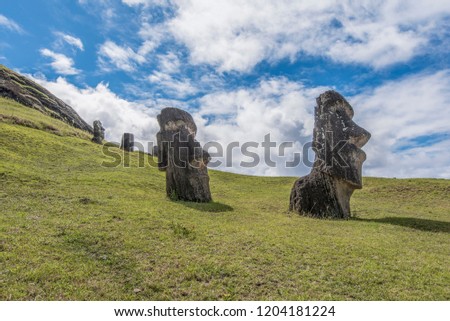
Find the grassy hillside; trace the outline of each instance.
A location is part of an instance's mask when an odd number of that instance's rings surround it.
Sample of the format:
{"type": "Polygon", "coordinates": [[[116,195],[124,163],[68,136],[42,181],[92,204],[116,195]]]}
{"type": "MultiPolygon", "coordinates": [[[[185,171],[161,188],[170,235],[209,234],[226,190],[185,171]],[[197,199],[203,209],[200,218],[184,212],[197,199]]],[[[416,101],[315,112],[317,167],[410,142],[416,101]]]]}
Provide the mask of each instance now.
{"type": "Polygon", "coordinates": [[[0,300],[450,300],[450,181],[433,179],[394,179],[364,178],[364,189],[355,193],[351,203],[356,218],[346,221],[316,220],[287,212],[289,193],[295,178],[274,178],[252,177],[210,171],[212,193],[215,202],[211,204],[196,204],[172,201],[166,198],[164,174],[146,164],[145,168],[138,168],[139,157],[149,157],[138,153],[126,153],[130,158],[130,168],[101,166],[103,161],[111,162],[111,157],[102,155],[102,146],[91,143],[87,135],[61,122],[7,100],[0,98],[0,205],[0,300]]]}

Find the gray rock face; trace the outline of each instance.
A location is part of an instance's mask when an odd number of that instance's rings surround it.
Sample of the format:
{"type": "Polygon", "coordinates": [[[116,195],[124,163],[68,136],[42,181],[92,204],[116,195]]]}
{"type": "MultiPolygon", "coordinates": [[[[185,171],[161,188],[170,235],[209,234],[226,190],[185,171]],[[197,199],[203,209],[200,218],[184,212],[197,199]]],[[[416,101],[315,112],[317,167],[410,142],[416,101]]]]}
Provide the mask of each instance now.
{"type": "Polygon", "coordinates": [[[304,215],[327,218],[350,218],[350,198],[354,190],[362,188],[362,163],[366,160],[366,155],[361,149],[370,138],[370,133],[352,121],[354,111],[350,104],[338,93],[334,91],[327,91],[316,98],[317,104],[315,111],[315,126],[313,134],[313,148],[316,152],[316,156],[312,171],[309,175],[300,178],[295,182],[291,192],[290,201],[290,209],[304,215]]]}
{"type": "Polygon", "coordinates": [[[209,178],[207,170],[207,165],[210,159],[209,154],[201,148],[200,143],[195,140],[197,128],[191,115],[185,111],[175,108],[164,108],[157,117],[160,126],[160,130],[157,134],[157,147],[158,165],[159,169],[166,172],[166,192],[169,198],[187,201],[202,202],[207,202],[211,201],[211,195],[209,187],[209,178]]]}
{"type": "Polygon", "coordinates": [[[52,94],[47,90],[33,81],[15,72],[0,64],[0,97],[4,97],[12,99],[28,107],[36,109],[45,114],[61,120],[74,127],[93,133],[92,127],[85,122],[76,112],[74,109],[52,94]]]}
{"type": "Polygon", "coordinates": [[[131,133],[124,133],[122,137],[121,145],[120,148],[126,151],[130,151],[129,152],[133,151],[134,145],[134,135],[131,133]]]}
{"type": "Polygon", "coordinates": [[[95,120],[93,123],[94,133],[94,137],[93,135],[92,141],[98,144],[102,144],[102,143],[104,139],[104,133],[105,129],[102,127],[102,123],[98,120],[95,120]]]}

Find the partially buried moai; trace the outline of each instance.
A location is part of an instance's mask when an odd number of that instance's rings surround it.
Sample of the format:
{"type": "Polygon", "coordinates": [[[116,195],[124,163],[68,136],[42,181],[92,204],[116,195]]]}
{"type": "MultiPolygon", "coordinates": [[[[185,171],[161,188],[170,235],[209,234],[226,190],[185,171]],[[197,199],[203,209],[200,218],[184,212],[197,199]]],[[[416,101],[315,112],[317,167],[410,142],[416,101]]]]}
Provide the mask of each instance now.
{"type": "Polygon", "coordinates": [[[102,126],[102,124],[99,120],[95,120],[93,123],[94,135],[92,139],[92,141],[98,144],[102,144],[102,143],[104,139],[104,134],[105,130],[102,126]]]}
{"type": "Polygon", "coordinates": [[[349,218],[351,214],[350,209],[350,198],[354,190],[362,188],[362,164],[366,158],[366,154],[361,149],[370,138],[370,133],[352,121],[354,113],[353,109],[343,96],[334,91],[327,91],[316,98],[317,104],[315,111],[315,125],[313,135],[313,148],[316,153],[314,164],[310,174],[300,178],[295,182],[291,192],[289,209],[304,215],[323,218],[349,218]]]}
{"type": "Polygon", "coordinates": [[[211,201],[211,195],[209,185],[209,178],[207,169],[207,165],[210,159],[210,155],[202,149],[199,142],[195,140],[197,129],[196,125],[191,115],[185,111],[175,108],[163,108],[157,118],[161,130],[157,134],[158,165],[159,169],[166,172],[166,193],[170,198],[180,200],[198,202],[207,202],[211,201]]]}
{"type": "Polygon", "coordinates": [[[134,145],[134,135],[131,133],[124,133],[122,137],[121,146],[119,147],[125,151],[133,151],[134,145]]]}

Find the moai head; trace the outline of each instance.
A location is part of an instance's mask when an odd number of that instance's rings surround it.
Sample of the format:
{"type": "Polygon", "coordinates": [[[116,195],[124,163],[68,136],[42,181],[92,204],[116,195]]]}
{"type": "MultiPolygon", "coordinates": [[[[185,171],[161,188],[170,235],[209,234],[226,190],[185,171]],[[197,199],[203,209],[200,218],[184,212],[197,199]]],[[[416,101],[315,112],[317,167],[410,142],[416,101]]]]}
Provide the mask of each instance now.
{"type": "Polygon", "coordinates": [[[157,134],[158,166],[160,170],[165,170],[168,164],[168,158],[167,158],[170,147],[174,147],[172,143],[185,143],[185,147],[187,147],[189,155],[185,155],[181,161],[190,163],[194,167],[201,167],[206,166],[210,158],[209,154],[205,151],[202,151],[200,144],[195,139],[197,128],[192,116],[187,112],[177,108],[169,107],[161,110],[161,113],[156,117],[160,126],[160,130],[157,134]]]}
{"type": "Polygon", "coordinates": [[[358,125],[352,120],[354,113],[353,109],[349,103],[338,93],[334,91],[327,91],[317,98],[317,105],[315,109],[315,126],[313,136],[313,147],[316,152],[316,156],[314,167],[320,171],[330,175],[347,183],[353,188],[362,188],[362,164],[366,158],[366,154],[361,149],[367,142],[370,138],[370,133],[358,125]]]}
{"type": "Polygon", "coordinates": [[[94,135],[92,139],[92,141],[97,142],[95,143],[101,144],[104,139],[104,133],[105,129],[103,128],[102,124],[99,120],[95,120],[93,123],[94,135]]]}
{"type": "Polygon", "coordinates": [[[157,117],[158,122],[160,126],[160,132],[167,132],[172,134],[178,131],[183,128],[186,128],[191,134],[195,136],[197,131],[196,125],[191,115],[187,112],[183,110],[176,108],[168,107],[161,110],[161,113],[157,117]]]}

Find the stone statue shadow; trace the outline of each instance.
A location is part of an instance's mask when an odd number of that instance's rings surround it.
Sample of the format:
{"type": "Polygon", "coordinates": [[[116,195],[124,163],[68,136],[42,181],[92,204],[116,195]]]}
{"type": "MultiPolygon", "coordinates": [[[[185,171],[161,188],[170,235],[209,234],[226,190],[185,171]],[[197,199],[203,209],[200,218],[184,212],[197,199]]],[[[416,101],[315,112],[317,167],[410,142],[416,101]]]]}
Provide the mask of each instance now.
{"type": "Polygon", "coordinates": [[[382,218],[373,219],[355,218],[351,219],[357,221],[370,222],[374,222],[384,224],[388,224],[401,226],[410,228],[422,231],[433,232],[437,232],[450,233],[450,222],[446,222],[427,219],[414,218],[408,217],[386,217],[382,218]]]}
{"type": "Polygon", "coordinates": [[[205,203],[196,202],[182,201],[173,201],[184,206],[204,212],[218,213],[223,212],[227,212],[234,211],[234,208],[230,206],[229,205],[214,201],[205,203]]]}

